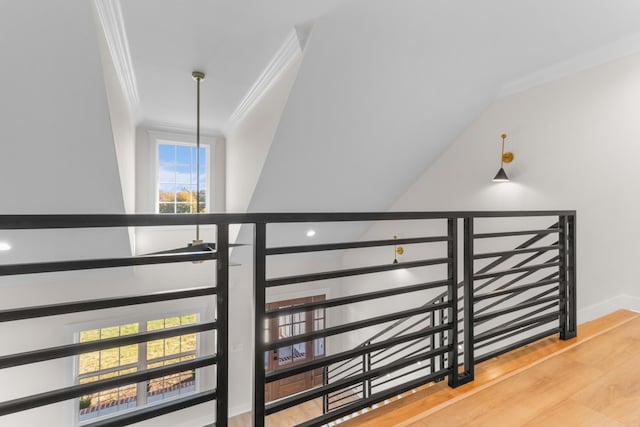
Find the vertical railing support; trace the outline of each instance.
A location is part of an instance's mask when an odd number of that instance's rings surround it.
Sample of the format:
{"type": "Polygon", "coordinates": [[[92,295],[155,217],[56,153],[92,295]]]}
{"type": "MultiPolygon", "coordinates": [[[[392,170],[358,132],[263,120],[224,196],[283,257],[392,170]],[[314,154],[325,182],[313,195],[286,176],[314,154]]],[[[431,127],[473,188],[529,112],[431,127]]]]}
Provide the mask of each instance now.
{"type": "MultiPolygon", "coordinates": [[[[372,353],[368,352],[364,354],[364,371],[365,373],[370,371],[372,366],[371,365],[371,354],[372,353]]],[[[372,392],[372,383],[371,379],[367,379],[366,382],[366,392],[364,390],[363,393],[365,393],[367,398],[371,396],[372,392]]],[[[369,346],[371,342],[369,342],[364,346],[369,346]]]]}
{"type": "MultiPolygon", "coordinates": [[[[329,412],[329,395],[328,393],[324,393],[322,397],[323,399],[323,414],[325,414],[329,412]]],[[[325,386],[329,384],[329,374],[328,376],[329,366],[325,366],[321,369],[323,369],[323,386],[325,386]]]]}
{"type": "Polygon", "coordinates": [[[216,388],[217,392],[216,403],[216,420],[215,425],[219,427],[226,427],[228,422],[228,320],[229,261],[229,224],[219,224],[217,227],[217,239],[216,248],[217,252],[216,293],[217,332],[216,343],[216,355],[217,359],[216,368],[216,388]]]}
{"type": "Polygon", "coordinates": [[[463,298],[464,305],[463,312],[464,344],[464,372],[461,376],[460,383],[465,383],[473,381],[475,372],[474,351],[475,340],[474,339],[474,240],[474,217],[464,217],[464,255],[463,264],[464,284],[463,289],[464,293],[463,298]]]}
{"type": "Polygon", "coordinates": [[[577,324],[576,271],[575,267],[576,259],[575,234],[575,215],[559,216],[559,246],[560,264],[559,268],[560,282],[559,292],[560,304],[560,339],[567,340],[575,337],[577,332],[577,324]]]}
{"type": "MultiPolygon", "coordinates": [[[[447,270],[448,284],[448,289],[447,293],[451,306],[448,310],[447,319],[451,324],[451,328],[448,333],[448,343],[451,347],[449,354],[449,368],[451,372],[448,378],[448,383],[450,387],[459,387],[460,381],[458,367],[458,344],[459,340],[458,319],[458,226],[458,220],[450,217],[447,221],[447,234],[448,238],[447,243],[447,256],[449,259],[447,270]]],[[[431,372],[435,371],[432,360],[431,372]]]]}
{"type": "Polygon", "coordinates": [[[266,278],[266,223],[256,223],[254,235],[254,350],[254,374],[253,397],[253,427],[264,427],[265,421],[265,371],[264,360],[265,346],[263,334],[265,316],[266,300],[265,290],[266,278]]]}

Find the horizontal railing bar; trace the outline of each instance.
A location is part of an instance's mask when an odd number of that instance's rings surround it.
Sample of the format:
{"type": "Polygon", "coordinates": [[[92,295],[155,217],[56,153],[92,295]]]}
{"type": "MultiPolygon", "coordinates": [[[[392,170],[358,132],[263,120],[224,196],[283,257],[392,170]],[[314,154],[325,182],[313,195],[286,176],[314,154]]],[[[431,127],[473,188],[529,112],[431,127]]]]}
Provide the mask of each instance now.
{"type": "MultiPolygon", "coordinates": [[[[512,256],[504,256],[491,262],[486,266],[481,268],[477,273],[485,273],[510,258],[512,256]]],[[[369,338],[369,342],[373,340],[402,324],[409,319],[401,319],[369,338]]],[[[537,235],[517,246],[518,249],[527,247],[541,240],[544,236],[537,235]]],[[[544,252],[539,252],[516,264],[514,267],[519,267],[523,266],[544,254],[544,252]]],[[[485,289],[500,278],[496,277],[487,281],[476,288],[476,290],[485,289]]],[[[505,285],[505,287],[517,282],[522,279],[534,273],[535,272],[528,272],[511,281],[505,285]]],[[[447,296],[447,291],[431,299],[427,305],[447,296]]],[[[419,321],[392,336],[396,336],[409,329],[422,320],[419,321]]],[[[550,228],[557,228],[558,224],[556,221],[550,228]]],[[[431,314],[427,314],[424,319],[425,321],[430,318],[431,314]]],[[[382,350],[371,357],[376,356],[386,350],[382,350]]],[[[459,282],[457,287],[462,287],[463,282],[459,282]]],[[[546,262],[557,260],[557,256],[546,262]]],[[[362,346],[368,342],[366,341],[361,344],[362,346]]],[[[557,241],[552,244],[557,245],[557,241]]],[[[345,364],[350,362],[346,360],[345,364]]],[[[458,299],[461,301],[462,297],[458,299]]]]}
{"type": "Polygon", "coordinates": [[[296,425],[296,427],[317,427],[362,409],[396,396],[410,390],[428,383],[439,380],[445,377],[450,373],[451,369],[444,369],[439,371],[403,384],[376,393],[367,398],[358,401],[352,404],[307,421],[296,425]]]}
{"type": "MultiPolygon", "coordinates": [[[[533,324],[503,335],[493,339],[485,341],[474,346],[474,349],[477,350],[500,342],[523,333],[537,328],[547,323],[548,322],[540,322],[542,323],[533,324]]],[[[520,317],[520,320],[529,316],[543,312],[558,305],[557,303],[546,306],[542,309],[536,310],[527,314],[527,316],[520,317]]]]}
{"type": "Polygon", "coordinates": [[[92,423],[82,425],[85,427],[117,427],[129,425],[191,407],[217,399],[217,394],[216,390],[209,390],[173,400],[156,404],[128,413],[110,417],[106,419],[92,423]]]}
{"type": "Polygon", "coordinates": [[[539,323],[544,321],[549,322],[559,319],[559,313],[556,312],[554,313],[547,314],[533,318],[508,326],[498,328],[494,328],[480,334],[476,335],[475,340],[476,343],[498,336],[529,325],[535,323],[539,323]]]}
{"type": "MultiPolygon", "coordinates": [[[[499,299],[492,301],[486,305],[476,310],[476,314],[478,315],[489,310],[494,307],[498,307],[502,304],[511,299],[515,298],[518,294],[509,294],[499,299]]],[[[496,290],[500,290],[508,288],[512,285],[519,282],[525,278],[531,276],[539,270],[534,270],[522,274],[513,279],[497,288],[496,290]]],[[[557,270],[552,273],[541,278],[541,280],[547,280],[554,279],[560,274],[557,270]]],[[[529,299],[530,300],[546,295],[549,292],[543,291],[542,293],[534,296],[529,299]]],[[[559,258],[555,257],[554,260],[559,258]]],[[[489,280],[490,283],[493,279],[489,280]]]]}
{"type": "Polygon", "coordinates": [[[141,333],[87,342],[66,345],[31,351],[10,355],[0,356],[0,369],[2,369],[70,356],[134,344],[189,334],[203,332],[213,330],[217,328],[217,322],[210,322],[141,333]]]}
{"type": "Polygon", "coordinates": [[[391,296],[420,291],[440,287],[447,286],[448,281],[443,280],[396,288],[392,287],[384,290],[348,296],[298,305],[277,309],[265,312],[266,318],[273,318],[283,315],[306,311],[310,311],[319,308],[327,308],[381,298],[391,296]]]}
{"type": "Polygon", "coordinates": [[[375,379],[372,379],[372,387],[379,387],[389,382],[391,382],[397,380],[401,378],[415,373],[422,370],[429,368],[431,368],[431,364],[427,362],[427,364],[422,365],[418,368],[409,371],[398,376],[393,376],[389,378],[384,377],[380,377],[375,379]],[[378,379],[379,379],[381,378],[384,380],[376,383],[373,382],[378,379]]]}
{"type": "Polygon", "coordinates": [[[551,284],[555,284],[559,283],[559,279],[549,279],[518,286],[511,288],[493,291],[482,294],[478,294],[474,295],[474,302],[514,293],[521,293],[528,290],[540,287],[547,286],[551,284]]]}
{"type": "Polygon", "coordinates": [[[402,311],[358,321],[352,322],[337,326],[298,335],[272,342],[266,343],[264,347],[265,351],[271,351],[279,348],[304,342],[309,342],[317,338],[321,338],[335,335],[395,320],[403,317],[407,317],[431,311],[448,308],[452,305],[448,302],[428,306],[424,306],[402,311]]]}
{"type": "Polygon", "coordinates": [[[80,215],[76,214],[44,215],[0,215],[0,229],[91,228],[112,227],[150,226],[225,224],[272,223],[321,222],[412,220],[460,218],[482,218],[552,216],[572,216],[576,214],[576,210],[553,210],[551,211],[453,211],[431,212],[340,212],[306,213],[203,213],[196,215],[174,214],[102,214],[80,215]]]}
{"type": "Polygon", "coordinates": [[[216,287],[208,287],[204,288],[195,288],[183,290],[163,292],[148,295],[132,296],[98,299],[65,303],[36,306],[23,308],[9,309],[0,311],[0,322],[12,321],[81,312],[134,305],[166,301],[212,295],[216,293],[216,287]]]}
{"type": "Polygon", "coordinates": [[[474,276],[474,279],[479,280],[496,277],[500,277],[512,274],[520,273],[524,272],[535,271],[547,268],[556,267],[560,265],[559,261],[550,263],[539,264],[523,267],[510,269],[489,273],[479,274],[474,276]]]}
{"type": "Polygon", "coordinates": [[[507,255],[517,255],[526,253],[539,252],[547,252],[553,250],[558,250],[560,246],[554,245],[548,245],[550,246],[538,247],[526,248],[501,251],[486,253],[475,254],[473,257],[475,259],[481,259],[488,258],[499,257],[507,255]]]}
{"type": "MultiPolygon", "coordinates": [[[[356,368],[361,371],[362,369],[362,360],[355,360],[356,363],[354,365],[348,366],[342,370],[338,371],[340,372],[335,372],[329,375],[329,380],[333,379],[338,378],[342,375],[356,368]]],[[[348,374],[345,376],[350,376],[355,374],[356,373],[352,372],[348,374]]],[[[341,368],[345,365],[342,365],[337,368],[341,368]]]]}
{"type": "MultiPolygon", "coordinates": [[[[538,299],[518,304],[508,307],[496,310],[474,317],[474,321],[476,324],[493,319],[500,316],[531,307],[553,301],[559,301],[559,295],[554,295],[552,296],[538,299]]],[[[560,288],[556,287],[552,290],[556,291],[560,288]]]]}
{"type": "Polygon", "coordinates": [[[512,344],[507,345],[498,349],[488,353],[480,356],[475,359],[475,363],[480,363],[487,360],[501,355],[508,352],[515,350],[520,347],[530,344],[539,340],[555,334],[559,333],[560,329],[557,327],[553,328],[524,339],[512,344]]]}
{"type": "Polygon", "coordinates": [[[299,275],[274,278],[267,280],[265,286],[270,287],[330,279],[388,271],[443,264],[450,262],[450,258],[437,258],[427,260],[413,261],[398,263],[392,263],[381,265],[337,270],[333,271],[299,275]]]}
{"type": "Polygon", "coordinates": [[[441,242],[448,240],[448,236],[434,236],[432,237],[408,238],[390,239],[353,242],[347,242],[311,245],[287,246],[267,248],[266,255],[276,255],[335,250],[339,250],[359,248],[376,247],[381,246],[400,245],[441,242]]]}
{"type": "Polygon", "coordinates": [[[533,230],[511,231],[506,232],[502,232],[484,233],[474,234],[474,239],[492,238],[501,237],[513,236],[528,235],[536,234],[537,235],[557,233],[559,232],[559,228],[547,228],[549,229],[533,230]]]}
{"type": "Polygon", "coordinates": [[[266,374],[265,383],[269,383],[314,369],[320,368],[365,354],[371,351],[387,347],[391,347],[402,343],[449,330],[453,326],[449,323],[435,327],[425,328],[423,330],[403,336],[392,338],[388,340],[374,343],[368,346],[361,346],[345,351],[311,361],[300,365],[271,372],[266,374]]]}
{"type": "MultiPolygon", "coordinates": [[[[410,348],[419,344],[427,338],[423,338],[416,341],[400,349],[395,351],[390,354],[385,354],[385,356],[379,359],[375,360],[371,359],[371,366],[374,366],[393,356],[402,352],[410,348]]],[[[432,345],[428,344],[427,346],[424,346],[419,349],[412,352],[409,354],[414,354],[424,350],[430,350],[432,345]]]]}
{"type": "Polygon", "coordinates": [[[101,380],[95,382],[71,386],[47,392],[3,402],[0,403],[0,416],[22,411],[78,397],[100,391],[140,382],[168,375],[191,370],[215,364],[217,360],[215,356],[208,356],[185,362],[181,362],[167,366],[149,369],[144,371],[101,380]]]}
{"type": "Polygon", "coordinates": [[[337,381],[334,383],[314,388],[277,401],[271,404],[265,405],[265,414],[269,415],[297,405],[351,385],[359,383],[365,380],[385,375],[416,363],[451,351],[451,346],[443,346],[443,347],[418,355],[396,361],[379,368],[376,368],[358,375],[337,381]]]}
{"type": "Polygon", "coordinates": [[[61,261],[17,264],[7,265],[0,265],[0,276],[5,276],[25,274],[45,273],[94,269],[148,265],[212,260],[217,258],[217,252],[205,251],[185,254],[140,256],[117,258],[91,259],[83,260],[61,261]]]}
{"type": "MultiPolygon", "coordinates": [[[[477,273],[484,273],[512,257],[510,256],[505,256],[493,261],[486,266],[480,269],[477,273]]],[[[370,341],[380,336],[404,322],[404,320],[400,320],[379,332],[370,338],[370,341]]],[[[524,248],[530,246],[543,238],[540,236],[534,236],[516,248],[524,248]]],[[[524,265],[543,254],[543,252],[540,252],[529,257],[523,261],[515,265],[516,268],[524,265]]],[[[489,280],[475,289],[483,289],[500,278],[495,278],[490,280],[489,280]]],[[[441,294],[431,299],[428,303],[434,302],[448,295],[446,291],[441,294]]],[[[458,283],[458,288],[462,287],[463,282],[458,283]]],[[[461,296],[459,300],[460,302],[463,298],[461,296]]],[[[553,226],[557,226],[556,222],[553,226]]],[[[553,243],[557,245],[557,242],[553,243]]]]}
{"type": "MultiPolygon", "coordinates": [[[[363,386],[360,382],[356,387],[350,386],[344,390],[340,391],[337,392],[329,396],[329,404],[335,404],[338,402],[351,398],[353,398],[356,393],[354,393],[353,389],[363,388],[363,386]],[[348,394],[339,398],[331,400],[333,398],[344,394],[349,392],[352,394],[348,394]]],[[[346,403],[350,403],[352,402],[348,402],[346,403]]]]}

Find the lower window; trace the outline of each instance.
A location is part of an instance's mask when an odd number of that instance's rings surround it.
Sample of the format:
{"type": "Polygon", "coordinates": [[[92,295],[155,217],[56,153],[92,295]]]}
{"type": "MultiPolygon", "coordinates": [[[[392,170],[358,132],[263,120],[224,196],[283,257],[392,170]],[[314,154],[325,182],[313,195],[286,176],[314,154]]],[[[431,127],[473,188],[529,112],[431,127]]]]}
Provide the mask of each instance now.
{"type": "MultiPolygon", "coordinates": [[[[79,355],[75,374],[77,383],[83,384],[168,365],[195,359],[198,351],[198,339],[196,333],[98,351],[79,355]]],[[[196,371],[192,370],[150,380],[143,383],[133,384],[84,396],[79,399],[77,418],[79,423],[92,419],[109,415],[132,408],[182,395],[196,391],[196,371]]],[[[183,315],[130,322],[101,328],[83,330],[78,333],[78,342],[87,342],[193,324],[198,321],[198,314],[193,313],[183,315]]]]}

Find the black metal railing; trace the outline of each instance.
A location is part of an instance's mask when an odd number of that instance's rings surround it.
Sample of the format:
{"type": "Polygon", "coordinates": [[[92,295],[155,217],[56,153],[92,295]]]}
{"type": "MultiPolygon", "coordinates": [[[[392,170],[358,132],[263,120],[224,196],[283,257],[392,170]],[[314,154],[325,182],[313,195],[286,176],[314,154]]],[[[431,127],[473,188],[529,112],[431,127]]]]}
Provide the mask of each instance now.
{"type": "Polygon", "coordinates": [[[317,414],[296,422],[298,426],[319,426],[380,404],[428,383],[447,379],[453,388],[473,380],[475,364],[555,333],[565,340],[576,335],[576,288],[575,211],[531,211],[523,212],[425,212],[150,215],[0,215],[0,230],[20,230],[129,227],[209,224],[217,226],[216,245],[201,250],[171,251],[143,256],[26,263],[0,266],[0,276],[6,276],[199,261],[216,262],[215,285],[155,294],[145,294],[21,307],[4,307],[0,312],[0,322],[18,322],[32,319],[197,297],[215,297],[216,320],[164,330],[134,334],[100,341],[69,344],[0,356],[0,370],[131,344],[195,333],[215,333],[215,352],[195,359],[85,384],[72,385],[0,403],[0,416],[80,397],[93,392],[146,381],[174,373],[215,366],[216,388],[94,422],[91,426],[127,425],[209,401],[216,400],[215,426],[226,426],[228,415],[228,302],[229,260],[229,224],[254,224],[254,353],[253,426],[264,426],[266,417],[305,403],[317,405],[317,414]],[[346,242],[268,246],[270,225],[344,223],[409,224],[411,237],[395,239],[379,238],[346,242]],[[362,256],[367,262],[349,263],[349,267],[275,275],[269,266],[275,257],[315,256],[330,250],[345,255],[388,249],[396,244],[411,247],[410,255],[396,263],[374,251],[362,256]],[[273,320],[295,313],[311,313],[317,310],[338,310],[351,316],[326,317],[329,324],[294,335],[265,337],[263,328],[273,320]],[[330,282],[339,292],[329,298],[281,308],[268,308],[267,300],[284,288],[289,294],[318,283],[330,282]],[[283,347],[309,343],[326,339],[327,347],[316,357],[277,370],[264,363],[283,347]],[[268,387],[308,372],[321,372],[319,384],[267,400],[268,387]],[[397,280],[389,275],[406,271],[412,272],[411,280],[397,280]],[[364,316],[355,308],[368,306],[364,316]]]}
{"type": "MultiPolygon", "coordinates": [[[[264,342],[264,336],[256,336],[254,403],[254,426],[264,425],[265,417],[303,403],[321,399],[322,414],[297,424],[301,426],[322,425],[371,407],[422,385],[448,377],[450,386],[454,387],[473,380],[475,364],[548,336],[559,333],[562,339],[572,338],[576,334],[575,261],[575,211],[538,212],[500,212],[401,214],[396,218],[389,214],[375,218],[353,214],[345,215],[341,221],[446,220],[446,225],[435,235],[393,240],[378,240],[291,247],[266,248],[266,223],[256,228],[256,329],[267,319],[287,313],[368,301],[384,303],[385,298],[433,289],[445,289],[417,307],[352,322],[307,334],[264,342]],[[447,265],[446,275],[422,283],[400,286],[388,283],[389,288],[331,299],[309,306],[298,306],[279,311],[264,311],[265,291],[272,287],[335,279],[347,280],[353,275],[369,275],[397,269],[412,269],[439,264],[447,265]],[[267,278],[265,274],[269,256],[332,250],[351,250],[389,245],[446,242],[441,254],[424,259],[284,277],[267,278]],[[375,325],[379,330],[359,345],[292,368],[265,372],[264,352],[271,352],[290,344],[346,333],[375,325]],[[315,388],[265,403],[265,388],[271,383],[317,368],[323,368],[323,383],[315,388]],[[531,229],[500,230],[500,224],[493,224],[487,232],[475,233],[474,229],[485,221],[512,218],[552,221],[552,225],[531,229]],[[478,252],[474,243],[481,240],[492,250],[478,252]],[[500,240],[506,240],[511,247],[500,247],[500,240]],[[465,279],[458,282],[458,273],[465,279]]],[[[301,215],[296,222],[322,222],[322,217],[309,218],[301,215]]]]}
{"type": "MultiPolygon", "coordinates": [[[[51,273],[173,263],[215,261],[217,267],[210,286],[150,294],[72,301],[54,304],[7,308],[0,310],[0,322],[17,322],[32,319],[163,302],[199,297],[211,297],[215,299],[216,319],[195,324],[139,333],[94,341],[74,343],[0,356],[0,370],[6,370],[39,362],[54,360],[124,346],[190,334],[215,333],[215,353],[164,366],[152,368],[83,384],[77,384],[0,402],[0,416],[12,414],[118,387],[135,384],[174,374],[215,366],[215,388],[191,394],[175,399],[85,424],[93,427],[124,426],[211,401],[216,400],[216,426],[226,426],[228,415],[227,401],[228,367],[228,282],[229,232],[227,223],[217,223],[217,241],[198,250],[187,248],[177,253],[111,258],[25,263],[0,266],[0,276],[29,275],[39,273],[51,273]]],[[[179,215],[61,215],[25,216],[6,215],[0,217],[0,230],[68,229],[75,228],[109,228],[113,227],[184,225],[195,223],[209,224],[205,218],[179,215]]],[[[21,334],[14,338],[23,342],[30,339],[21,334]]],[[[34,336],[31,342],[38,342],[34,336]]]]}

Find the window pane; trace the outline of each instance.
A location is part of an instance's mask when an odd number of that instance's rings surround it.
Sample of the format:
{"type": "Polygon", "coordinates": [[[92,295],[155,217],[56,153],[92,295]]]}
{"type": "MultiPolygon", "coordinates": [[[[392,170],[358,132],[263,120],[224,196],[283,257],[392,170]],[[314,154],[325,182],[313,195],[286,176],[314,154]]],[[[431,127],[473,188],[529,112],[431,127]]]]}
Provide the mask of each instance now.
{"type": "Polygon", "coordinates": [[[180,345],[181,341],[179,336],[177,337],[173,337],[165,339],[165,355],[175,355],[180,353],[180,345]]]}
{"type": "Polygon", "coordinates": [[[176,213],[191,213],[191,209],[190,204],[184,203],[177,203],[176,206],[176,213]]]}
{"type": "Polygon", "coordinates": [[[167,183],[171,184],[176,182],[176,168],[172,165],[162,164],[159,166],[158,177],[159,183],[167,183]]]}
{"type": "Polygon", "coordinates": [[[120,347],[120,365],[126,365],[134,363],[137,363],[138,359],[138,344],[120,347]]]}
{"type": "Polygon", "coordinates": [[[121,325],[120,328],[120,335],[128,335],[138,333],[139,329],[139,324],[137,323],[131,323],[133,324],[121,325]]]}
{"type": "Polygon", "coordinates": [[[80,342],[85,342],[92,341],[100,339],[100,331],[99,329],[96,329],[92,330],[84,331],[80,332],[80,342]]]}
{"type": "Polygon", "coordinates": [[[196,350],[196,334],[194,333],[192,334],[184,335],[180,337],[181,341],[181,352],[194,351],[196,350]]]}
{"type": "Polygon", "coordinates": [[[119,329],[118,325],[113,327],[105,328],[101,329],[101,339],[111,338],[119,336],[119,329]]]}
{"type": "Polygon", "coordinates": [[[148,321],[147,324],[147,331],[151,331],[164,328],[164,319],[158,319],[156,320],[148,321]]]}
{"type": "Polygon", "coordinates": [[[190,187],[186,185],[182,185],[176,194],[176,201],[179,203],[187,203],[191,202],[191,196],[190,187]]]}
{"type": "Polygon", "coordinates": [[[159,156],[159,161],[162,163],[175,163],[175,145],[159,144],[158,148],[159,156]]]}
{"type": "Polygon", "coordinates": [[[175,204],[173,203],[160,203],[159,206],[159,213],[175,213],[175,204]]]}
{"type": "Polygon", "coordinates": [[[109,349],[100,351],[100,369],[102,370],[112,368],[119,366],[119,348],[109,349]]]}
{"type": "Polygon", "coordinates": [[[191,182],[191,171],[190,166],[177,165],[176,170],[176,178],[175,182],[178,184],[190,184],[191,182]]]}
{"type": "Polygon", "coordinates": [[[100,352],[90,352],[92,353],[87,353],[79,355],[79,373],[80,375],[92,372],[97,372],[100,368],[100,352]]]}
{"type": "Polygon", "coordinates": [[[147,359],[149,360],[159,358],[164,356],[164,344],[163,340],[152,341],[147,343],[147,359]]]}
{"type": "Polygon", "coordinates": [[[176,163],[179,164],[186,165],[190,165],[190,157],[191,147],[187,146],[176,145],[176,163]]]}
{"type": "Polygon", "coordinates": [[[181,317],[181,324],[184,325],[196,323],[197,319],[197,315],[195,314],[189,314],[191,315],[186,315],[181,317]]]}
{"type": "Polygon", "coordinates": [[[165,321],[165,326],[166,328],[180,326],[180,317],[172,317],[170,318],[166,318],[165,321]]]}

